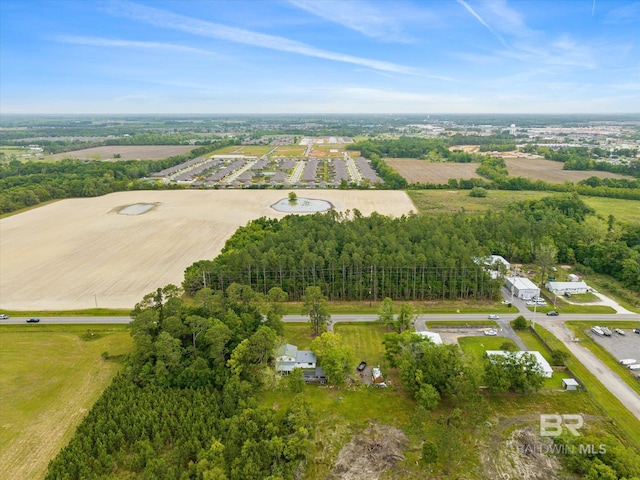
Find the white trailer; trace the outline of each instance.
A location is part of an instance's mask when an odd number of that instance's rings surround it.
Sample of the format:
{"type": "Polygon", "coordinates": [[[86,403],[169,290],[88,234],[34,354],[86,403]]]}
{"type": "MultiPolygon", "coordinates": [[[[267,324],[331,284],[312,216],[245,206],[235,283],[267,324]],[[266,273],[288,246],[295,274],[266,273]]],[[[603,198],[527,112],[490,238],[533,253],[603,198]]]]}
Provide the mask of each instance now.
{"type": "Polygon", "coordinates": [[[623,359],[619,360],[619,363],[625,366],[627,366],[632,365],[637,363],[636,359],[623,359]]]}

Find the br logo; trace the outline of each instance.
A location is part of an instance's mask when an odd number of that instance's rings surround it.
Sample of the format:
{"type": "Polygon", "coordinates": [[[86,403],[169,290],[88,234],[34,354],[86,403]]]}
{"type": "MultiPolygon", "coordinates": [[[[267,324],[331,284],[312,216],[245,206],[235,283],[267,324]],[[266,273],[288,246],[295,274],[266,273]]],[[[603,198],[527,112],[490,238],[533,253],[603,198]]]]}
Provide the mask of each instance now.
{"type": "Polygon", "coordinates": [[[540,414],[540,435],[546,437],[553,437],[562,435],[564,429],[568,430],[573,436],[580,436],[579,429],[583,427],[584,421],[582,414],[540,414]]]}

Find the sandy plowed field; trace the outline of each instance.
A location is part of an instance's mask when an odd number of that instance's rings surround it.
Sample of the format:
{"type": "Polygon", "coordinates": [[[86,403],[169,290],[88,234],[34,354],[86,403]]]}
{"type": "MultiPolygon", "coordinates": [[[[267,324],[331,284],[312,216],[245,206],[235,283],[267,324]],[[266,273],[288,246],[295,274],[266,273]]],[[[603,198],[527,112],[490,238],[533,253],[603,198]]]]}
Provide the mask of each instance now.
{"type": "Polygon", "coordinates": [[[580,181],[594,176],[601,178],[624,178],[624,176],[613,173],[598,171],[583,171],[563,170],[563,163],[544,159],[512,158],[504,158],[509,175],[515,177],[521,177],[553,183],[563,183],[567,180],[576,183],[580,181]]]}
{"type": "Polygon", "coordinates": [[[184,154],[198,147],[186,145],[150,145],[148,146],[103,146],[57,154],[52,157],[56,159],[72,158],[83,159],[114,160],[123,160],[146,159],[155,160],[167,158],[172,156],[184,154]],[[114,159],[113,154],[120,154],[121,158],[114,159]]]}
{"type": "MultiPolygon", "coordinates": [[[[0,308],[14,310],[53,310],[94,308],[97,300],[98,307],[131,308],[146,294],[169,283],[180,285],[185,267],[200,259],[213,259],[221,250],[226,240],[239,227],[256,218],[263,216],[279,218],[285,216],[269,206],[286,197],[289,191],[261,190],[239,191],[160,191],[121,192],[95,198],[64,200],[0,220],[0,308]],[[117,213],[122,207],[138,203],[156,204],[153,209],[141,215],[121,215],[117,213]]],[[[358,209],[365,215],[376,212],[397,217],[416,209],[406,193],[390,191],[316,191],[297,192],[298,196],[328,200],[339,211],[358,209]]]]}
{"type": "Polygon", "coordinates": [[[431,163],[423,160],[411,159],[407,159],[385,158],[384,160],[411,184],[418,183],[446,184],[450,178],[461,179],[482,178],[475,172],[480,163],[431,163]]]}

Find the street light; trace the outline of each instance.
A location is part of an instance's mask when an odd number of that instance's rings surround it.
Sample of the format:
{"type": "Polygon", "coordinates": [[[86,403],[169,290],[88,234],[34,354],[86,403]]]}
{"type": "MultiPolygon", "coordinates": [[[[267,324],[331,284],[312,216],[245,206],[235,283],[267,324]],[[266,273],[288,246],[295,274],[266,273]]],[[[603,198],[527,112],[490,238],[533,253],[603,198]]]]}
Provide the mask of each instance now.
{"type": "Polygon", "coordinates": [[[98,307],[97,298],[97,294],[94,294],[95,307],[97,308],[98,307]]]}

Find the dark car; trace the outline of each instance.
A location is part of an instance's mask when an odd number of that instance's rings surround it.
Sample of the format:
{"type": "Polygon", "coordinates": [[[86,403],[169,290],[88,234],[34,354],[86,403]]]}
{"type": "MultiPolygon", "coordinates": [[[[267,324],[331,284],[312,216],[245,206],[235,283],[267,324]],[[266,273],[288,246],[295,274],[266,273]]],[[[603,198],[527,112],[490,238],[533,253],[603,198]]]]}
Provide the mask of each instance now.
{"type": "Polygon", "coordinates": [[[36,323],[40,322],[40,319],[38,318],[29,318],[25,321],[28,323],[36,323]]]}
{"type": "Polygon", "coordinates": [[[358,365],[357,370],[357,371],[362,372],[366,368],[367,364],[367,363],[363,361],[358,365]]]}
{"type": "Polygon", "coordinates": [[[557,316],[560,314],[556,311],[550,311],[545,314],[548,316],[557,316]]]}
{"type": "Polygon", "coordinates": [[[633,334],[634,333],[640,334],[640,328],[637,328],[633,330],[633,334]]]}

